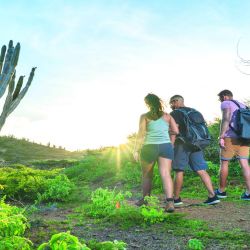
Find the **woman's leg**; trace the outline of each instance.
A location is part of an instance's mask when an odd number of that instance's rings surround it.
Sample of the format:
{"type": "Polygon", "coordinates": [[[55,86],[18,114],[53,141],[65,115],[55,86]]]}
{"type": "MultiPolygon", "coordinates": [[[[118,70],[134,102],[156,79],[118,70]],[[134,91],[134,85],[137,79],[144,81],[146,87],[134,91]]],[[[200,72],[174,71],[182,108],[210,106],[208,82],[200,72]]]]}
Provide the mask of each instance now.
{"type": "Polygon", "coordinates": [[[150,163],[143,161],[141,162],[142,170],[142,187],[143,197],[148,196],[150,196],[152,187],[153,171],[153,169],[155,162],[150,163]]]}
{"type": "Polygon", "coordinates": [[[158,162],[159,170],[163,185],[164,192],[166,196],[167,199],[172,199],[173,197],[173,183],[171,175],[171,166],[172,160],[165,158],[159,157],[158,162]]]}

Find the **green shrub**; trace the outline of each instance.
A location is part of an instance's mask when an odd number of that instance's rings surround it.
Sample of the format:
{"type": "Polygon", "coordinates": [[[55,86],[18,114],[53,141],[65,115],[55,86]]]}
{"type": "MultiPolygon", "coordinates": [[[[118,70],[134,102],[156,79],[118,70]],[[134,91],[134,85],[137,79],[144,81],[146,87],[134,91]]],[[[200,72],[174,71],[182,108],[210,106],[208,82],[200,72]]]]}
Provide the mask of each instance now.
{"type": "Polygon", "coordinates": [[[201,241],[197,239],[190,239],[188,242],[188,249],[196,250],[200,250],[204,249],[204,247],[201,241]]]}
{"type": "Polygon", "coordinates": [[[166,214],[165,214],[163,209],[160,207],[160,203],[158,198],[155,196],[146,196],[144,200],[148,202],[147,206],[144,205],[140,207],[140,212],[143,217],[145,222],[151,224],[161,222],[166,218],[166,214]]]}
{"type": "Polygon", "coordinates": [[[29,200],[31,201],[37,199],[37,193],[44,193],[47,184],[45,180],[53,178],[59,174],[60,170],[56,169],[51,171],[39,170],[35,170],[31,168],[21,165],[14,165],[16,166],[0,168],[0,182],[4,187],[3,194],[5,194],[8,198],[9,196],[21,200],[29,200]]]}
{"type": "Polygon", "coordinates": [[[125,242],[121,241],[114,240],[113,242],[111,241],[98,242],[91,240],[93,241],[88,242],[88,247],[89,245],[90,249],[101,250],[126,250],[126,246],[127,244],[125,242]]]}
{"type": "Polygon", "coordinates": [[[79,242],[78,238],[70,234],[70,232],[63,232],[61,233],[55,234],[53,235],[48,243],[44,243],[39,246],[38,249],[39,250],[65,250],[69,249],[76,250],[91,250],[86,245],[79,242]]]}
{"type": "Polygon", "coordinates": [[[91,198],[91,202],[89,214],[90,215],[94,217],[105,217],[110,215],[116,211],[116,209],[120,208],[125,205],[124,201],[126,197],[131,197],[131,193],[129,192],[124,192],[126,193],[120,192],[116,193],[115,189],[111,191],[111,190],[107,189],[99,188],[92,192],[91,198]]]}
{"type": "Polygon", "coordinates": [[[32,247],[33,243],[29,240],[23,237],[17,236],[11,236],[13,237],[8,237],[0,238],[0,250],[28,250],[32,249],[32,247]]]}
{"type": "Polygon", "coordinates": [[[21,200],[29,201],[33,201],[38,199],[38,201],[62,201],[66,200],[72,190],[74,186],[67,177],[66,175],[58,174],[62,171],[60,169],[46,170],[38,170],[34,169],[21,165],[14,165],[11,167],[5,167],[0,169],[0,182],[4,189],[0,192],[9,197],[21,200]]]}
{"type": "Polygon", "coordinates": [[[70,193],[74,187],[73,183],[70,181],[66,175],[58,175],[53,179],[49,179],[45,181],[46,184],[44,193],[41,196],[40,194],[38,200],[41,201],[65,201],[69,197],[70,193]]]}
{"type": "Polygon", "coordinates": [[[28,226],[26,217],[23,215],[22,210],[17,207],[8,205],[9,204],[5,204],[4,199],[1,199],[0,202],[0,237],[4,237],[19,236],[23,235],[27,226],[28,226]]]}

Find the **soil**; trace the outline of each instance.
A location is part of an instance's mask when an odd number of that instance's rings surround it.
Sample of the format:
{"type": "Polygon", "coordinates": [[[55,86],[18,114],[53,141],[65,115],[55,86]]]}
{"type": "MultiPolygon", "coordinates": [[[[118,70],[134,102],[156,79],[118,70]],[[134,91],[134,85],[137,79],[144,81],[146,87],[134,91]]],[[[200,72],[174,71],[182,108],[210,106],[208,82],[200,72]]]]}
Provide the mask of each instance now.
{"type": "Polygon", "coordinates": [[[176,212],[184,213],[187,214],[186,218],[193,219],[198,219],[206,221],[210,227],[215,228],[219,228],[223,230],[229,231],[236,228],[246,232],[250,232],[250,202],[246,201],[234,202],[228,202],[223,200],[219,203],[215,205],[205,206],[201,205],[202,201],[186,199],[184,199],[184,205],[176,208],[176,212]]]}
{"type": "MultiPolygon", "coordinates": [[[[106,241],[121,240],[127,243],[127,249],[158,250],[164,249],[168,250],[181,250],[187,249],[187,243],[190,238],[176,235],[172,230],[164,231],[161,224],[152,225],[151,227],[147,228],[138,227],[126,230],[120,230],[115,227],[101,228],[91,224],[86,224],[82,225],[76,225],[70,230],[72,234],[87,241],[91,239],[94,239],[98,241],[106,241]]],[[[202,205],[202,200],[183,199],[184,203],[182,206],[176,208],[175,212],[180,213],[184,213],[188,219],[199,219],[207,222],[210,228],[222,229],[220,231],[229,231],[233,229],[239,229],[250,234],[250,202],[244,201],[234,202],[230,202],[222,200],[219,204],[208,206],[202,205]]],[[[73,212],[72,210],[55,208],[56,209],[41,211],[39,215],[43,222],[52,220],[57,221],[61,221],[66,220],[68,215],[73,212]]],[[[29,237],[34,243],[37,239],[36,230],[43,226],[32,222],[29,237]]],[[[228,247],[222,246],[215,240],[211,240],[206,248],[210,250],[223,249],[229,249],[228,247]]],[[[240,249],[250,249],[250,245],[246,245],[241,248],[240,249]]],[[[230,249],[238,249],[240,248],[234,248],[230,244],[230,249]]],[[[57,228],[57,230],[66,231],[62,228],[57,228]]],[[[131,204],[136,203],[133,200],[131,204]]],[[[161,206],[164,206],[163,201],[161,206]]]]}

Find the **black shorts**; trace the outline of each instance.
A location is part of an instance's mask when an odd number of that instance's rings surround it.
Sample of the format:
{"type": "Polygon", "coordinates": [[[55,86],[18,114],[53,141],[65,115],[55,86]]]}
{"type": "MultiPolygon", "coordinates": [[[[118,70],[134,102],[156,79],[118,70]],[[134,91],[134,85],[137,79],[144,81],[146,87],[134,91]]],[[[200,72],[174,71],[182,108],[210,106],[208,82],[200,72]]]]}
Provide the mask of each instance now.
{"type": "Polygon", "coordinates": [[[172,160],[174,159],[174,154],[173,145],[170,143],[164,143],[162,144],[147,144],[142,147],[141,152],[141,159],[149,163],[155,162],[158,158],[159,157],[166,158],[172,160]]]}

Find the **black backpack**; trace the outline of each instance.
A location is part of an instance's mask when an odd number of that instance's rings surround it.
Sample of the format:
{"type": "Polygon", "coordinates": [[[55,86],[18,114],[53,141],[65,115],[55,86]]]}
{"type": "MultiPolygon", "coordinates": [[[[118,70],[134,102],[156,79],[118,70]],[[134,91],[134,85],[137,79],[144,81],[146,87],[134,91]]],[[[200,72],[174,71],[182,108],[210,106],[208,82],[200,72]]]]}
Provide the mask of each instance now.
{"type": "Polygon", "coordinates": [[[211,137],[208,130],[207,125],[202,115],[198,110],[192,109],[188,111],[184,109],[175,109],[179,111],[184,115],[183,119],[185,127],[185,131],[184,135],[180,134],[178,138],[184,142],[192,146],[197,149],[202,150],[209,145],[211,141],[211,137]]]}
{"type": "Polygon", "coordinates": [[[241,108],[241,107],[238,102],[234,100],[229,100],[235,103],[238,107],[238,110],[236,110],[237,114],[236,112],[235,123],[236,121],[235,127],[232,127],[231,124],[229,126],[241,139],[245,141],[250,143],[250,109],[246,106],[245,108],[241,108]]]}

